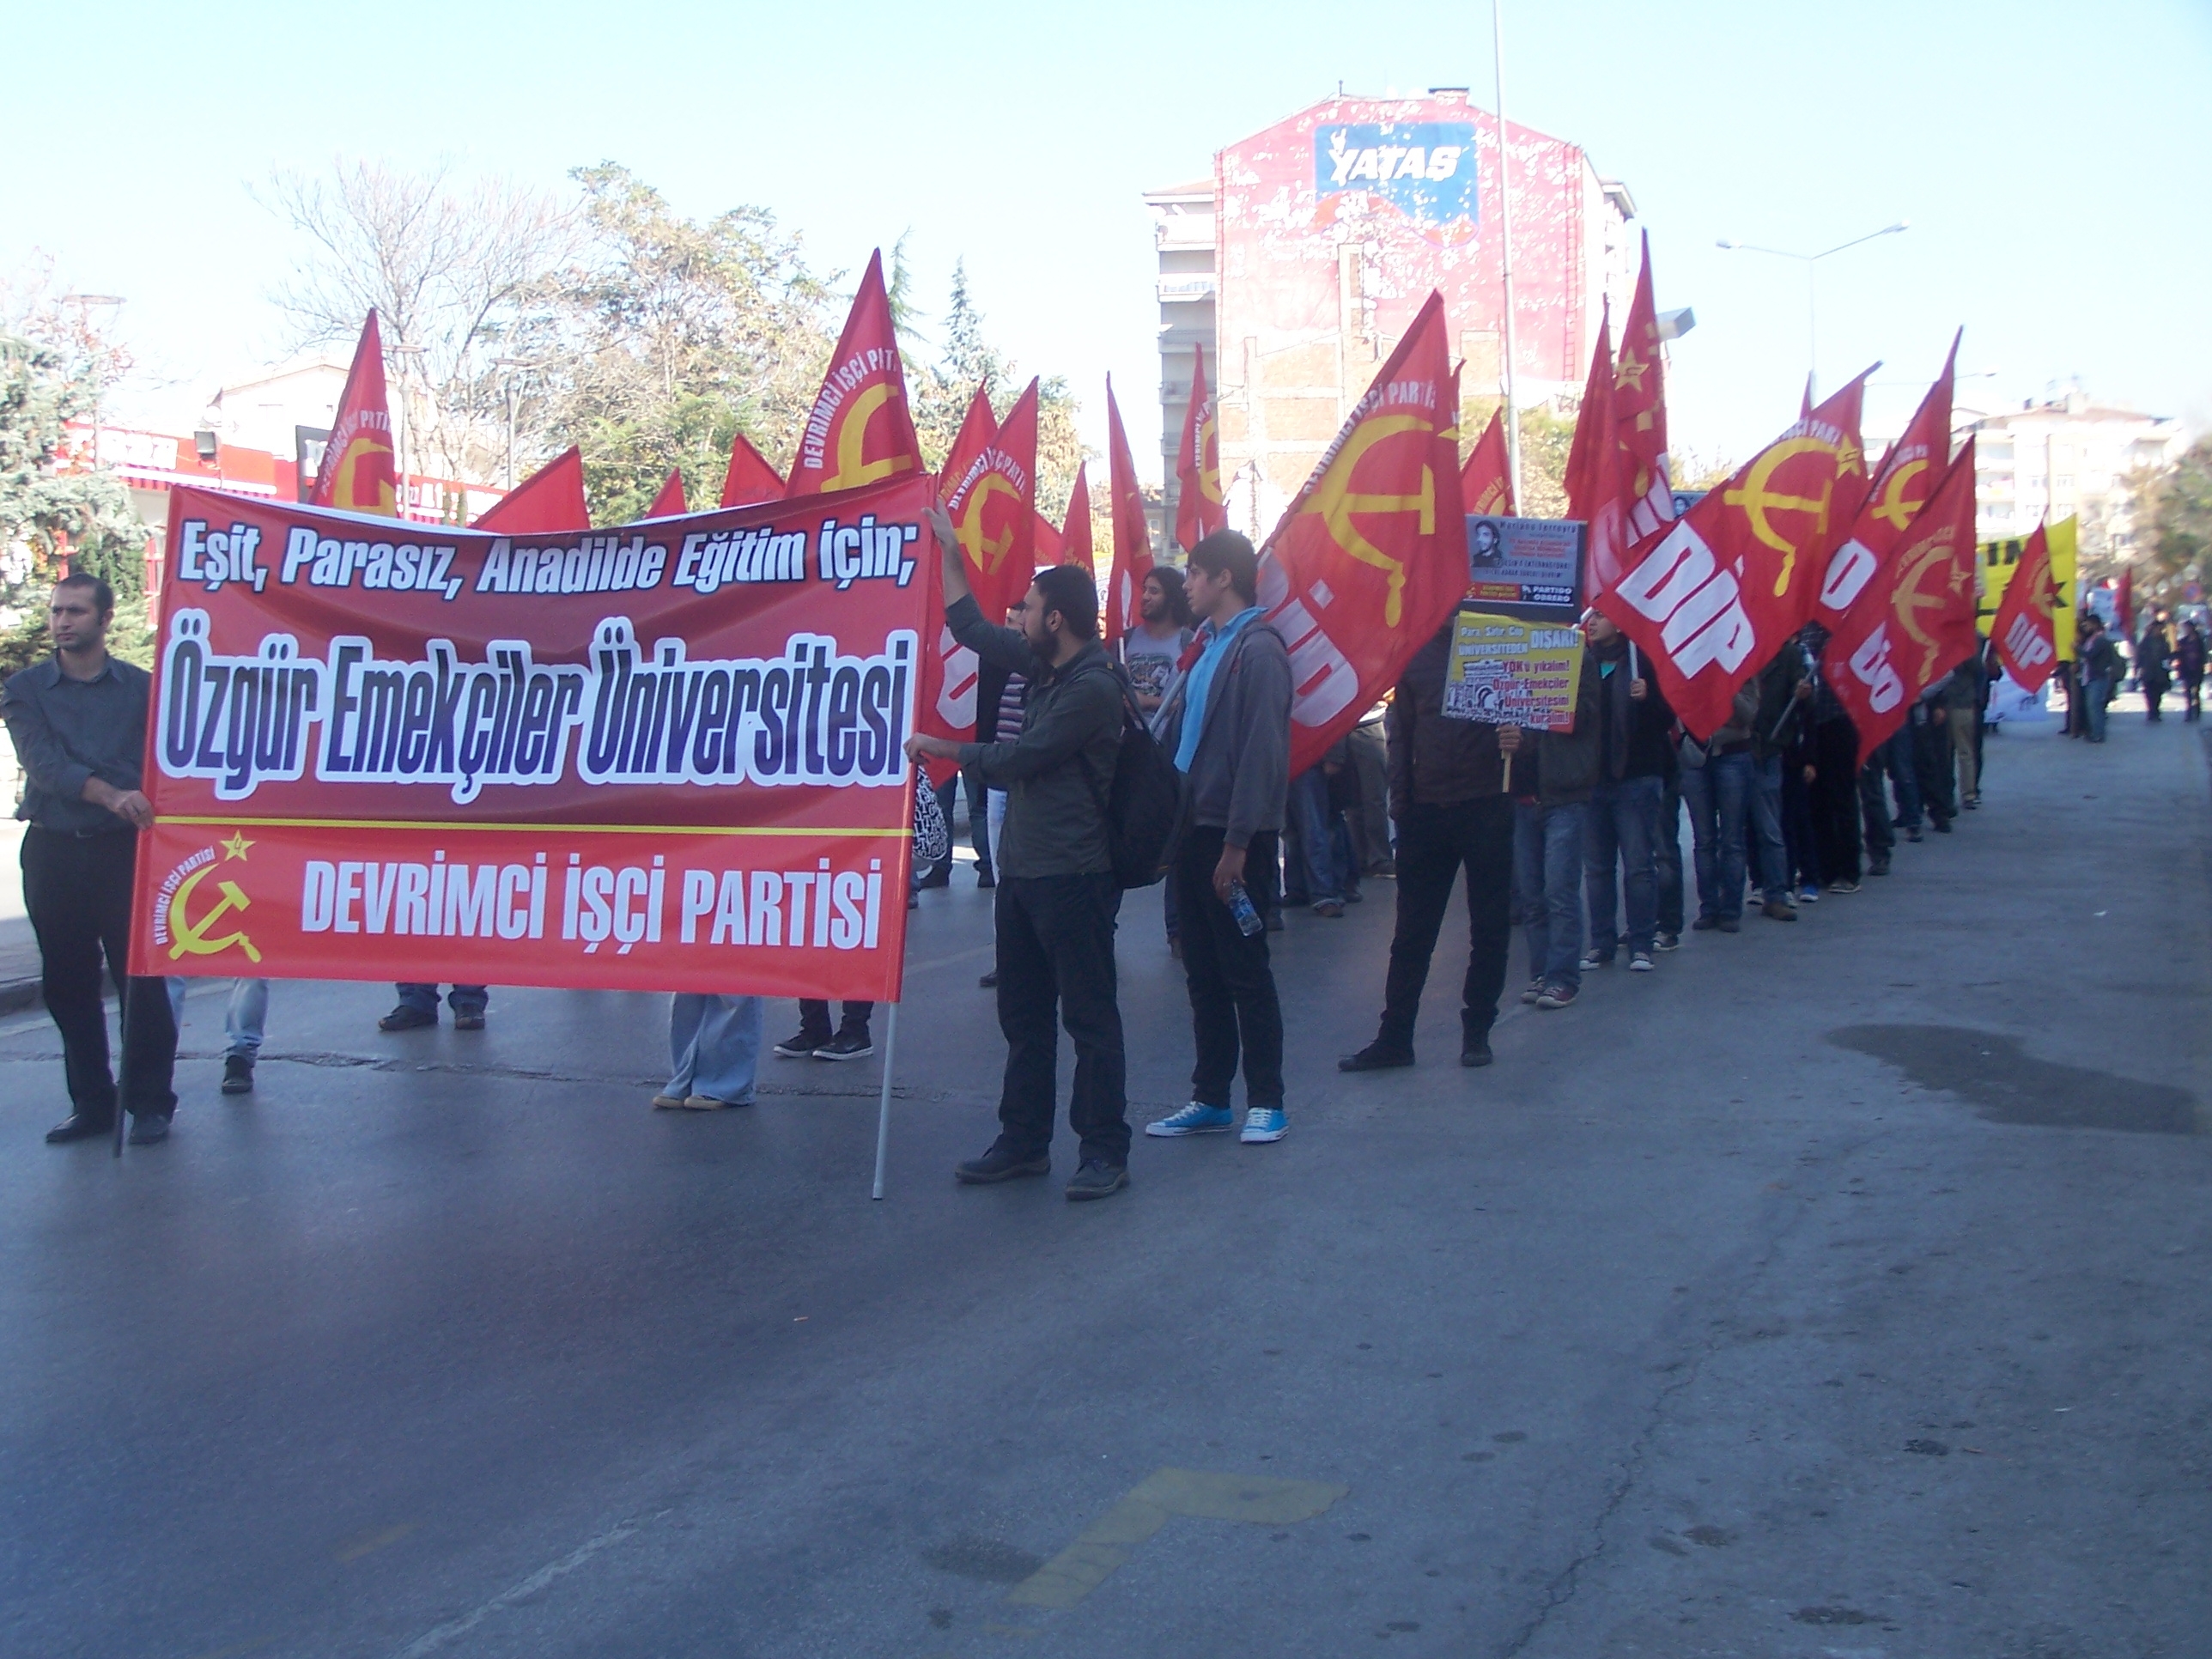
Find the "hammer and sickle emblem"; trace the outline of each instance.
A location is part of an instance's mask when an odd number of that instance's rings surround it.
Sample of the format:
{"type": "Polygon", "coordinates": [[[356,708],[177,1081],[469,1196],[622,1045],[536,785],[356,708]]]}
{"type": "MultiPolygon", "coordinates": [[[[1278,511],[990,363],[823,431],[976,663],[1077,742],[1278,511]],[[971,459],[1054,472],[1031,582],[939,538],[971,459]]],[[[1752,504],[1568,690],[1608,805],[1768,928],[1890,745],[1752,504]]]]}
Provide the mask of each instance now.
{"type": "Polygon", "coordinates": [[[898,454],[871,463],[863,459],[867,431],[875,414],[889,402],[892,389],[889,381],[879,381],[865,388],[854,398],[838,427],[836,471],[822,486],[825,492],[860,486],[884,479],[913,465],[912,458],[898,454]]]}
{"type": "Polygon", "coordinates": [[[1928,544],[1918,550],[1899,576],[1893,599],[1893,611],[1904,631],[1923,651],[1918,678],[1923,684],[1929,679],[1940,644],[1917,623],[1919,613],[1943,609],[1948,598],[1943,593],[1928,594],[1919,591],[1919,581],[1933,567],[1950,560],[1950,549],[1939,542],[1928,544]]]}
{"type": "Polygon", "coordinates": [[[1224,501],[1218,467],[1206,467],[1202,459],[1213,446],[1217,427],[1212,405],[1210,399],[1206,414],[1201,422],[1198,436],[1198,447],[1200,463],[1198,472],[1198,482],[1200,493],[1210,504],[1219,505],[1224,501]]]}
{"type": "Polygon", "coordinates": [[[218,883],[219,902],[195,921],[187,919],[188,904],[195,889],[214,866],[209,864],[196,871],[180,884],[169,902],[168,919],[173,939],[169,954],[173,961],[188,953],[201,956],[216,954],[234,945],[241,948],[250,961],[258,964],[261,956],[242,929],[213,940],[207,937],[208,929],[233,912],[250,908],[251,898],[234,882],[225,878],[218,883]]]}
{"type": "Polygon", "coordinates": [[[1914,459],[1898,467],[1885,483],[1881,501],[1870,509],[1873,516],[1889,524],[1898,533],[1905,531],[1925,502],[1924,495],[1916,499],[1907,499],[1905,493],[1906,484],[1917,476],[1929,470],[1926,459],[1914,459]]]}
{"type": "Polygon", "coordinates": [[[388,514],[394,511],[395,494],[391,483],[378,483],[376,501],[362,500],[356,493],[356,476],[364,462],[372,453],[391,457],[391,447],[365,435],[357,435],[348,443],[338,460],[331,498],[334,507],[388,514]]]}
{"type": "Polygon", "coordinates": [[[1754,461],[1741,488],[1725,490],[1724,503],[1742,507],[1756,539],[1785,556],[1772,592],[1778,599],[1787,592],[1801,544],[1791,543],[1775,529],[1767,515],[1777,511],[1794,511],[1814,514],[1811,532],[1816,535],[1826,530],[1833,489],[1833,477],[1827,479],[1818,499],[1774,493],[1767,488],[1775,471],[1800,454],[1837,454],[1835,446],[1808,435],[1775,444],[1754,461]]]}
{"type": "Polygon", "coordinates": [[[983,505],[988,497],[996,492],[1013,499],[1018,512],[1020,505],[1018,493],[1009,480],[997,472],[985,473],[969,495],[957,530],[958,538],[971,563],[981,572],[994,574],[1013,545],[1016,532],[1012,524],[998,538],[988,537],[983,529],[983,505]]]}
{"type": "Polygon", "coordinates": [[[1340,453],[1330,479],[1303,510],[1320,514],[1337,544],[1352,558],[1383,571],[1388,578],[1383,612],[1385,625],[1395,628],[1401,622],[1405,565],[1383,552],[1362,534],[1352,520],[1355,514],[1418,513],[1420,534],[1431,536],[1435,529],[1435,481],[1432,468],[1423,464],[1419,493],[1411,495],[1352,492],[1348,483],[1365,453],[1384,439],[1405,431],[1433,432],[1431,423],[1411,414],[1376,417],[1362,424],[1340,453]]]}

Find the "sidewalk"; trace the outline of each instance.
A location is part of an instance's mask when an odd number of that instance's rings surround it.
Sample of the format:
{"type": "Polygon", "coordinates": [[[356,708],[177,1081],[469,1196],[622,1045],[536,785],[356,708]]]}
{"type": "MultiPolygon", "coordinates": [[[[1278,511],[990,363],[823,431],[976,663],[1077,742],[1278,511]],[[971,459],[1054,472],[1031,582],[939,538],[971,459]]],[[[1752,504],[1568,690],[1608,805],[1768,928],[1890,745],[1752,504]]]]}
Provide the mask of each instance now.
{"type": "Polygon", "coordinates": [[[40,1006],[40,956],[21,897],[19,854],[23,826],[12,819],[0,820],[0,1016],[40,1006]]]}

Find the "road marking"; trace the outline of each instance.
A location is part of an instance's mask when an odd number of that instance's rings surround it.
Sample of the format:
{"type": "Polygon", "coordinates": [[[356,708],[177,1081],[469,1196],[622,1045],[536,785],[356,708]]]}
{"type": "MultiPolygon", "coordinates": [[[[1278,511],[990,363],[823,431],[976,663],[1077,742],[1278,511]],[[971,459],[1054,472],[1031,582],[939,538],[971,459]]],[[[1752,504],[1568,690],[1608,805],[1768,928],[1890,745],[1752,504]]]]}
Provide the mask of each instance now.
{"type": "Polygon", "coordinates": [[[359,1536],[334,1552],[335,1559],[341,1563],[350,1563],[398,1542],[416,1530],[419,1523],[410,1522],[359,1536]]]}
{"type": "Polygon", "coordinates": [[[483,1620],[539,1590],[581,1565],[599,1552],[629,1537],[640,1528],[637,1521],[624,1521],[547,1565],[477,1608],[433,1628],[398,1653],[394,1659],[419,1659],[475,1628],[483,1620]]]}
{"type": "Polygon", "coordinates": [[[1006,1602],[1057,1610],[1072,1609],[1129,1559],[1135,1550],[1175,1516],[1278,1526],[1313,1519],[1350,1492],[1347,1486],[1166,1468],[1152,1473],[1079,1535],[1073,1543],[1007,1594],[1006,1602]]]}

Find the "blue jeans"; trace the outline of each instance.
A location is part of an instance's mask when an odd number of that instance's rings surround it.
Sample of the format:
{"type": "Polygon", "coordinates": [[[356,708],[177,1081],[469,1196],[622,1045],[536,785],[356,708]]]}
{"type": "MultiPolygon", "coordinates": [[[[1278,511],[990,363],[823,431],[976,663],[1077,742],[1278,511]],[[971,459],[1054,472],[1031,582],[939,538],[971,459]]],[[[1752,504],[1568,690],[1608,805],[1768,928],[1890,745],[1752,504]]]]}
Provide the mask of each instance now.
{"type": "Polygon", "coordinates": [[[1753,791],[1752,761],[1748,751],[1709,757],[1703,766],[1686,767],[1680,775],[1682,799],[1690,813],[1693,841],[1693,860],[1701,919],[1736,920],[1741,915],[1746,878],[1745,828],[1748,799],[1753,791]]]}
{"type": "Polygon", "coordinates": [[[1548,806],[1516,802],[1515,835],[1516,884],[1524,906],[1525,933],[1532,975],[1545,981],[1578,990],[1583,941],[1582,885],[1584,825],[1589,813],[1583,803],[1548,806]]]}
{"type": "Polygon", "coordinates": [[[1593,793],[1585,819],[1583,853],[1590,951],[1611,960],[1621,937],[1614,929],[1617,896],[1626,908],[1626,940],[1632,955],[1652,953],[1657,906],[1656,835],[1665,781],[1656,775],[1601,783],[1593,793]]]}
{"type": "MultiPolygon", "coordinates": [[[[399,982],[396,988],[401,1006],[435,1015],[439,1004],[437,983],[399,982]]],[[[482,985],[466,985],[456,983],[453,987],[447,1000],[453,1012],[482,1014],[488,1005],[488,988],[482,985]]]]}
{"type": "MultiPolygon", "coordinates": [[[[226,1056],[241,1056],[250,1062],[255,1060],[264,1039],[270,981],[264,979],[236,978],[233,982],[225,1017],[226,1056]]],[[[179,977],[167,980],[173,1018],[181,1030],[184,1001],[191,980],[179,977]]]]}
{"type": "Polygon", "coordinates": [[[1768,902],[1792,900],[1781,819],[1782,760],[1778,754],[1762,762],[1753,760],[1753,817],[1760,868],[1754,872],[1768,902]]]}
{"type": "Polygon", "coordinates": [[[763,1000],[757,996],[732,996],[685,993],[673,995],[670,1019],[671,1078],[663,1092],[676,1098],[696,1093],[732,1104],[749,1104],[753,1101],[755,1079],[763,1036],[763,1000]]]}
{"type": "Polygon", "coordinates": [[[1289,872],[1285,885],[1290,894],[1304,893],[1304,902],[1344,901],[1357,887],[1357,874],[1352,857],[1349,831],[1341,814],[1331,808],[1328,778],[1318,763],[1290,782],[1287,805],[1298,830],[1299,868],[1289,872]]]}
{"type": "Polygon", "coordinates": [[[2084,683],[2086,725],[2088,740],[2100,743],[2106,741],[2107,706],[2114,690],[2112,682],[2093,677],[2084,683]]]}

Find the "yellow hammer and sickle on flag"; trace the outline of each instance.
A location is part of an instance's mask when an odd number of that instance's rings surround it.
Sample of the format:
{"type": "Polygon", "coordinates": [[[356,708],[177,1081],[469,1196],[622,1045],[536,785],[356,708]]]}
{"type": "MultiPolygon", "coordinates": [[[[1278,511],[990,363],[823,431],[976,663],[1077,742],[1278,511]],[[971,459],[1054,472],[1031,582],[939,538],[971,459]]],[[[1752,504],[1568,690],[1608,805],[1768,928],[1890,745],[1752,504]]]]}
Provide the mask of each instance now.
{"type": "Polygon", "coordinates": [[[1923,650],[1919,678],[1923,684],[1931,678],[1935,658],[1940,647],[1939,642],[1918,625],[1917,617],[1923,611],[1943,609],[1948,597],[1941,593],[1931,595],[1920,592],[1918,585],[1923,576],[1940,562],[1948,562],[1951,550],[1942,542],[1933,542],[1921,548],[1901,574],[1894,592],[1893,611],[1902,629],[1923,650]]]}
{"type": "Polygon", "coordinates": [[[1352,521],[1354,514],[1418,513],[1420,535],[1435,533],[1435,480],[1431,467],[1423,464],[1419,493],[1412,495],[1354,493],[1348,485],[1359,461],[1369,449],[1389,437],[1405,431],[1434,432],[1433,424],[1413,415],[1378,416],[1360,424],[1330,469],[1331,474],[1304,510],[1320,514],[1339,547],[1354,559],[1385,572],[1388,580],[1383,614],[1386,625],[1395,628],[1401,620],[1406,571],[1403,562],[1390,557],[1365,538],[1352,521]]]}
{"type": "Polygon", "coordinates": [[[1778,443],[1762,453],[1752,465],[1742,487],[1724,491],[1725,504],[1742,507],[1756,539],[1785,556],[1772,592],[1778,599],[1788,592],[1800,545],[1785,538],[1771,524],[1767,514],[1779,511],[1802,512],[1815,514],[1812,532],[1816,535],[1826,529],[1833,486],[1832,477],[1826,481],[1818,499],[1772,493],[1767,488],[1773,473],[1783,465],[1800,455],[1810,453],[1837,455],[1836,447],[1814,437],[1801,437],[1778,443]]]}
{"type": "Polygon", "coordinates": [[[1895,532],[1903,532],[1925,502],[1925,497],[1907,500],[1904,489],[1911,480],[1929,469],[1926,459],[1914,459],[1898,467],[1885,483],[1881,501],[1871,509],[1872,515],[1889,524],[1895,532]]]}
{"type": "Polygon", "coordinates": [[[876,413],[888,403],[893,389],[888,381],[879,381],[866,388],[854,398],[839,425],[836,449],[837,463],[836,471],[823,483],[824,492],[865,485],[888,477],[913,465],[912,457],[896,454],[872,463],[863,459],[867,430],[876,413]]]}
{"type": "Polygon", "coordinates": [[[1224,498],[1218,467],[1210,468],[1205,465],[1204,458],[1216,432],[1216,420],[1209,404],[1208,412],[1201,423],[1198,441],[1199,460],[1198,481],[1200,492],[1206,501],[1214,505],[1221,505],[1224,498]]]}
{"type": "Polygon", "coordinates": [[[998,472],[985,473],[969,494],[957,531],[959,540],[971,563],[980,571],[994,574],[1012,547],[1016,532],[1011,524],[1001,537],[991,539],[984,532],[982,514],[985,498],[996,492],[1013,498],[1017,512],[1020,509],[1019,495],[1012,483],[998,472]]]}
{"type": "Polygon", "coordinates": [[[208,929],[232,912],[250,908],[251,898],[234,883],[225,878],[218,883],[219,902],[196,921],[189,921],[186,908],[195,889],[214,866],[209,864],[196,871],[180,884],[169,902],[168,918],[173,939],[169,954],[173,961],[188,953],[201,956],[216,954],[234,945],[242,949],[250,961],[258,964],[261,956],[242,929],[213,940],[206,937],[208,929]]]}
{"type": "Polygon", "coordinates": [[[396,503],[394,490],[380,482],[374,500],[362,499],[356,491],[356,476],[362,460],[370,453],[392,454],[389,447],[359,434],[350,441],[340,458],[331,494],[331,506],[342,509],[363,511],[388,515],[393,513],[396,503]]]}

